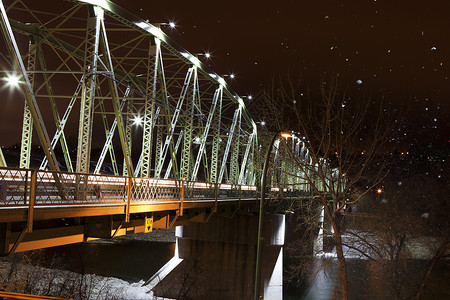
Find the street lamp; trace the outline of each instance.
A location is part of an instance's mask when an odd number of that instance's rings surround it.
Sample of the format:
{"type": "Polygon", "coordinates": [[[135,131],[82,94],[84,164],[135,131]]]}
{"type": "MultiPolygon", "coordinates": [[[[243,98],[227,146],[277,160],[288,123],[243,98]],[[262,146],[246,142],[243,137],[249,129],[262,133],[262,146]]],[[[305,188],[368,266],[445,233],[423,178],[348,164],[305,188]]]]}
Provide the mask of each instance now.
{"type": "Polygon", "coordinates": [[[236,78],[234,77],[236,76],[232,73],[230,74],[226,74],[222,76],[225,77],[230,77],[232,79],[236,78]]]}
{"type": "Polygon", "coordinates": [[[197,56],[204,56],[208,59],[211,58],[211,54],[208,52],[204,52],[206,53],[198,53],[197,56]]]}
{"type": "Polygon", "coordinates": [[[261,190],[260,205],[258,227],[258,233],[256,263],[255,277],[254,296],[254,300],[258,300],[259,298],[260,277],[261,243],[261,239],[263,216],[264,210],[265,192],[267,173],[268,167],[273,146],[279,135],[284,138],[288,138],[292,136],[292,133],[286,132],[279,130],[281,131],[276,132],[273,137],[269,146],[264,164],[262,176],[261,181],[261,190]]]}
{"type": "Polygon", "coordinates": [[[20,78],[16,75],[15,74],[11,74],[6,77],[3,79],[7,82],[5,83],[12,88],[14,88],[18,87],[20,82],[20,78]]]}
{"type": "Polygon", "coordinates": [[[176,24],[172,21],[165,23],[158,23],[161,25],[165,26],[169,26],[171,28],[175,28],[176,26],[176,24]]]}
{"type": "Polygon", "coordinates": [[[138,116],[135,116],[134,120],[133,118],[133,124],[138,126],[142,125],[143,119],[142,121],[142,116],[141,118],[138,114],[138,116]]]}

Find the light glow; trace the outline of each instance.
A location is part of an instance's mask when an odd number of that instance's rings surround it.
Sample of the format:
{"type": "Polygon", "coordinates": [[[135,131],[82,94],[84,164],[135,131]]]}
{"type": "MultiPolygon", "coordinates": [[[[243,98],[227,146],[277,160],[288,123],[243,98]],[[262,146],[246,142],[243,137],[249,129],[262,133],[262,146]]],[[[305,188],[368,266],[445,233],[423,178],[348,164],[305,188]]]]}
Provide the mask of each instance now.
{"type": "Polygon", "coordinates": [[[169,21],[169,25],[171,28],[175,28],[176,26],[176,25],[172,20],[170,23],[169,21]]]}
{"type": "Polygon", "coordinates": [[[286,139],[292,137],[292,134],[288,132],[282,132],[281,135],[281,137],[286,138],[286,139]]]}
{"type": "Polygon", "coordinates": [[[19,77],[17,75],[13,74],[11,75],[7,75],[9,76],[5,78],[7,85],[11,87],[18,87],[20,82],[19,77]]]}
{"type": "Polygon", "coordinates": [[[380,194],[384,191],[380,188],[378,188],[377,191],[378,194],[380,194]]]}
{"type": "Polygon", "coordinates": [[[136,116],[133,120],[133,124],[136,125],[142,125],[142,118],[140,116],[136,116]]]}

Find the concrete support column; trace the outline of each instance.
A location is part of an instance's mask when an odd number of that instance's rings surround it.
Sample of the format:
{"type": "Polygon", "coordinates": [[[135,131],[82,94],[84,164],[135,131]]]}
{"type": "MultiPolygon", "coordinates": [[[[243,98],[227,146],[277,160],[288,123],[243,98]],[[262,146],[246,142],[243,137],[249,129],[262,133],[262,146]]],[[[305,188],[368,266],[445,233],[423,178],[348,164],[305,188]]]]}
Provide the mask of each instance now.
{"type": "MultiPolygon", "coordinates": [[[[180,299],[252,299],[254,288],[258,216],[238,215],[232,218],[214,217],[207,223],[195,223],[177,227],[176,233],[177,241],[177,252],[175,256],[182,260],[168,275],[165,271],[165,277],[159,276],[154,276],[159,283],[153,282],[154,291],[157,296],[180,299]]],[[[285,215],[265,215],[263,230],[264,244],[261,263],[261,278],[264,283],[264,299],[282,299],[283,246],[284,242],[285,215]]]]}

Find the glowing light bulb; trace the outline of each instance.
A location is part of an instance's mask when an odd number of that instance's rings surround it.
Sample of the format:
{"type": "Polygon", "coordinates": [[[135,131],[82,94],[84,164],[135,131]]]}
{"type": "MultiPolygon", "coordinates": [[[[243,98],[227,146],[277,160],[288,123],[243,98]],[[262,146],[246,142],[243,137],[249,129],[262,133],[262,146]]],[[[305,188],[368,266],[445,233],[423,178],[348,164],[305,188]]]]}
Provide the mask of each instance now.
{"type": "Polygon", "coordinates": [[[292,134],[288,132],[283,132],[281,133],[281,137],[282,137],[286,139],[293,136],[292,135],[292,134]]]}
{"type": "Polygon", "coordinates": [[[136,125],[141,125],[142,123],[142,118],[140,116],[136,116],[133,120],[133,124],[136,125]]]}
{"type": "Polygon", "coordinates": [[[7,84],[8,85],[12,87],[18,87],[18,86],[20,82],[19,77],[17,75],[11,74],[13,75],[8,75],[8,76],[6,79],[5,77],[7,84]]]}

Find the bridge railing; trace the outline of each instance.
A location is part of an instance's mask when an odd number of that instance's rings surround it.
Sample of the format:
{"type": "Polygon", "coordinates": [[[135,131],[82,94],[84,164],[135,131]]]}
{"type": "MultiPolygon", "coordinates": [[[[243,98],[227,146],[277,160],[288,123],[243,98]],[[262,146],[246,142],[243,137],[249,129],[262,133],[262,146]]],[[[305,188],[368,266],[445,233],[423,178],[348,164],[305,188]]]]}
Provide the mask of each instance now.
{"type": "Polygon", "coordinates": [[[121,204],[128,202],[132,203],[161,202],[178,202],[182,200],[187,202],[210,201],[254,199],[259,195],[256,186],[242,186],[226,184],[217,184],[176,180],[124,177],[104,175],[84,174],[10,168],[0,168],[0,207],[21,207],[30,205],[30,200],[35,207],[44,206],[80,205],[121,204]]]}

